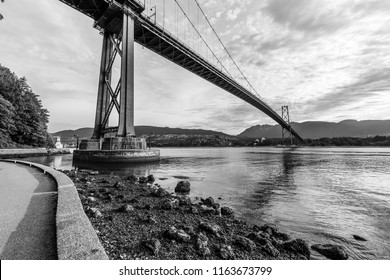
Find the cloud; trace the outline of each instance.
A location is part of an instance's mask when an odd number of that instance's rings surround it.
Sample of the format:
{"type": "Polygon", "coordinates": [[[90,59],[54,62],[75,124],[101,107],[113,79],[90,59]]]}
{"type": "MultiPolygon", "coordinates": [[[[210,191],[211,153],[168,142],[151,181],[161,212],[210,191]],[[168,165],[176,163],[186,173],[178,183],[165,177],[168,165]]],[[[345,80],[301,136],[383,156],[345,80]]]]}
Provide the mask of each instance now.
{"type": "Polygon", "coordinates": [[[279,0],[273,0],[263,9],[272,16],[275,22],[286,25],[292,29],[296,29],[308,32],[316,32],[317,34],[320,32],[333,32],[338,29],[342,28],[351,22],[350,16],[350,6],[351,2],[337,0],[339,1],[319,0],[315,1],[307,0],[297,0],[293,1],[279,0]]]}
{"type": "Polygon", "coordinates": [[[231,9],[226,12],[227,18],[228,20],[232,20],[231,21],[236,19],[238,15],[241,11],[240,8],[234,8],[236,9],[231,9]]]}
{"type": "MultiPolygon", "coordinates": [[[[259,93],[279,113],[281,105],[288,105],[294,121],[317,120],[339,121],[343,118],[389,118],[388,109],[390,105],[390,85],[388,81],[390,65],[390,1],[376,0],[244,0],[210,1],[198,0],[201,6],[234,59],[259,93]]],[[[93,125],[101,47],[101,36],[92,27],[92,20],[58,1],[30,0],[5,1],[1,8],[5,18],[0,24],[0,63],[14,71],[20,76],[26,76],[34,91],[41,96],[44,106],[50,110],[50,132],[67,128],[71,123],[73,127],[93,125]]],[[[262,123],[275,124],[271,119],[252,106],[170,62],[137,45],[135,49],[135,119],[137,124],[213,129],[235,134],[252,125],[262,123]]],[[[176,29],[181,39],[202,53],[206,58],[205,47],[199,48],[199,41],[192,39],[193,33],[188,33],[189,26],[182,14],[176,22],[173,2],[166,1],[164,28],[176,35],[176,29]]],[[[179,1],[185,10],[192,10],[191,19],[214,48],[228,70],[239,81],[246,83],[228,56],[223,54],[215,39],[211,42],[211,30],[206,31],[206,25],[201,16],[199,23],[194,1],[179,1]]],[[[161,23],[163,17],[161,1],[153,0],[153,5],[157,5],[157,20],[161,23]]],[[[116,64],[115,71],[119,74],[119,68],[116,64]]]]}
{"type": "MultiPolygon", "coordinates": [[[[316,99],[310,111],[321,112],[326,111],[331,108],[334,109],[338,107],[343,107],[360,101],[364,101],[372,99],[376,96],[389,91],[390,85],[390,68],[382,69],[373,69],[363,75],[354,83],[340,87],[333,92],[331,92],[320,98],[316,99]]],[[[358,106],[354,109],[363,109],[364,103],[362,107],[358,106]]]]}

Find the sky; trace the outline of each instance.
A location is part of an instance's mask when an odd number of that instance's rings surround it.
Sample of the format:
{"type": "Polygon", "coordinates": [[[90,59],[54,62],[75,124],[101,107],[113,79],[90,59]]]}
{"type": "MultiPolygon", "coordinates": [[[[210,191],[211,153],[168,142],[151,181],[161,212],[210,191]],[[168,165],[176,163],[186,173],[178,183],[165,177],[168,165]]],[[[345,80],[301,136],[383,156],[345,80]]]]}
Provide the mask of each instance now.
{"type": "MultiPolygon", "coordinates": [[[[383,0],[198,0],[200,5],[232,57],[261,97],[276,111],[281,113],[281,106],[289,105],[291,121],[328,121],[337,122],[347,119],[390,119],[390,1],[383,0]]],[[[57,0],[7,0],[0,4],[0,12],[5,18],[0,23],[0,64],[10,69],[19,77],[25,77],[34,92],[39,95],[44,107],[50,111],[49,132],[55,132],[65,129],[74,129],[94,126],[102,37],[93,27],[93,20],[57,0]]],[[[236,135],[251,126],[261,124],[276,124],[267,115],[236,97],[136,44],[135,51],[135,125],[144,125],[210,129],[236,135]]],[[[156,5],[158,22],[203,55],[207,55],[183,15],[176,18],[174,0],[147,1],[148,8],[156,5]]],[[[194,24],[201,32],[229,70],[232,64],[223,53],[192,0],[180,0],[180,4],[189,14],[194,24]]],[[[113,126],[116,120],[114,116],[110,121],[113,126]]]]}

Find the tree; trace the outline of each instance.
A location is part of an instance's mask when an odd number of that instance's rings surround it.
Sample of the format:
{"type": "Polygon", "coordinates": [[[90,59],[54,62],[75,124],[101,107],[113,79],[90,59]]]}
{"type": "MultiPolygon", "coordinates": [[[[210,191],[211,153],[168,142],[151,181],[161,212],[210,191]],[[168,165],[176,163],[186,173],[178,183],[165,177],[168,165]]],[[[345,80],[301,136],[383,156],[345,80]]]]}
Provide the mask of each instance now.
{"type": "Polygon", "coordinates": [[[10,147],[20,145],[38,147],[46,146],[50,138],[47,132],[47,126],[49,115],[48,111],[42,107],[42,103],[29,86],[25,78],[19,78],[8,69],[0,65],[0,131],[1,135],[0,140],[0,147],[10,147]]]}

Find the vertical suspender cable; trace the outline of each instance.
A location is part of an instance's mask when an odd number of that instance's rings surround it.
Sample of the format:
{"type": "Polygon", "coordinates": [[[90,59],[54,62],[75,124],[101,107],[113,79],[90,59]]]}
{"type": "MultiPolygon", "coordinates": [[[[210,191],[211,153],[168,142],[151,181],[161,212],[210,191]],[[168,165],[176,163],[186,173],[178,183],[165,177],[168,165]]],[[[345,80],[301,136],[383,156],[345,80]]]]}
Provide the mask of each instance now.
{"type": "Polygon", "coordinates": [[[175,12],[176,26],[176,36],[178,39],[178,12],[177,5],[175,5],[175,12]]]}
{"type": "Polygon", "coordinates": [[[165,28],[165,0],[163,0],[163,31],[165,28]]]}
{"type": "Polygon", "coordinates": [[[235,61],[230,54],[221,40],[212,26],[206,15],[201,8],[198,1],[196,0],[194,0],[202,13],[207,22],[212,30],[216,36],[218,40],[223,47],[225,51],[240,73],[245,80],[253,91],[261,98],[257,91],[255,89],[238,66],[235,61]]]}
{"type": "MultiPolygon", "coordinates": [[[[187,36],[188,46],[190,46],[190,19],[187,22],[187,36]]],[[[188,0],[187,3],[187,13],[190,18],[190,16],[189,12],[190,10],[190,0],[188,0]]]]}
{"type": "MultiPolygon", "coordinates": [[[[197,26],[198,30],[200,30],[199,17],[199,9],[197,9],[197,26]]],[[[202,54],[201,53],[201,47],[200,43],[201,43],[199,39],[198,46],[198,53],[202,54]]]]}
{"type": "Polygon", "coordinates": [[[211,54],[212,58],[216,59],[222,66],[231,78],[233,79],[233,78],[227,70],[219,60],[215,53],[214,53],[210,47],[201,35],[194,24],[190,21],[188,16],[184,10],[177,1],[179,0],[173,0],[177,3],[178,9],[179,7],[185,17],[190,23],[194,29],[198,34],[205,44],[207,48],[211,51],[211,54]]]}

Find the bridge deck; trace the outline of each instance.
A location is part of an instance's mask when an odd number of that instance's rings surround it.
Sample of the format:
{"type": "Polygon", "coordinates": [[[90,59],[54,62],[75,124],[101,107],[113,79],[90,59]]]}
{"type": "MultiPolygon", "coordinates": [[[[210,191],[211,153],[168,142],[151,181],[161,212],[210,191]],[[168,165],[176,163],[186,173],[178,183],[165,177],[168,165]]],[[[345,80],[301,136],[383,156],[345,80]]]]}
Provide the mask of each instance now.
{"type": "Polygon", "coordinates": [[[210,82],[236,96],[247,102],[262,111],[274,120],[284,128],[291,132],[299,140],[303,141],[296,131],[289,126],[272,108],[257,96],[253,94],[234,80],[221,71],[187,46],[177,38],[142,14],[144,7],[138,0],[117,0],[113,3],[106,0],[59,0],[89,16],[95,20],[95,27],[99,29],[104,29],[115,34],[120,34],[122,27],[122,8],[116,3],[129,5],[136,12],[135,29],[134,38],[136,42],[171,61],[210,82]]]}

